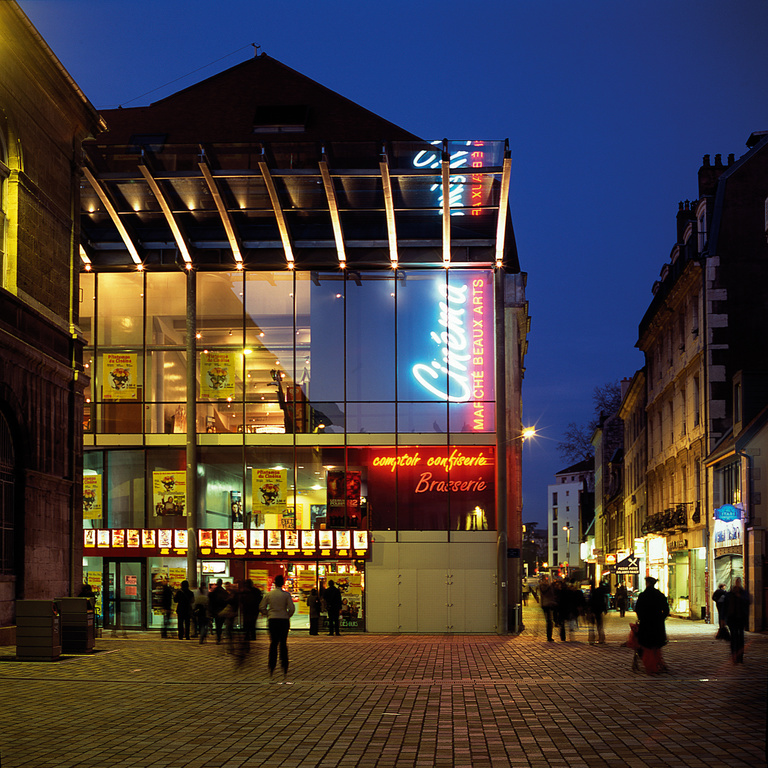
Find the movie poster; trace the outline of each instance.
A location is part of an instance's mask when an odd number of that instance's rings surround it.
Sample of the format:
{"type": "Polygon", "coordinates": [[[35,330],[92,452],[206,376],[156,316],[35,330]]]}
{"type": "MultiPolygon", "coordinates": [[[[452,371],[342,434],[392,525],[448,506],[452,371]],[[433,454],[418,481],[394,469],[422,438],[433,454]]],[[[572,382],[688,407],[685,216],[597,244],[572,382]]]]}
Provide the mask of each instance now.
{"type": "Polygon", "coordinates": [[[229,499],[231,515],[231,520],[232,528],[243,528],[243,516],[242,493],[239,491],[229,491],[229,499]]]}
{"type": "Polygon", "coordinates": [[[155,516],[186,515],[186,470],[179,471],[153,471],[153,497],[155,516]]]}
{"type": "Polygon", "coordinates": [[[327,472],[327,528],[360,528],[361,471],[342,471],[335,470],[327,472]]]}
{"type": "Polygon", "coordinates": [[[108,353],[102,357],[102,395],[104,400],[135,400],[137,396],[137,353],[112,354],[108,353]]]}
{"type": "Polygon", "coordinates": [[[200,383],[201,397],[205,399],[225,399],[235,395],[235,362],[236,352],[210,351],[200,355],[200,383]]]}
{"type": "Polygon", "coordinates": [[[274,514],[281,513],[287,502],[287,469],[270,469],[254,468],[252,471],[253,503],[253,512],[261,514],[270,513],[274,514]]]}
{"type": "Polygon", "coordinates": [[[84,475],[83,480],[83,519],[100,519],[102,516],[102,479],[101,475],[84,475]]]}

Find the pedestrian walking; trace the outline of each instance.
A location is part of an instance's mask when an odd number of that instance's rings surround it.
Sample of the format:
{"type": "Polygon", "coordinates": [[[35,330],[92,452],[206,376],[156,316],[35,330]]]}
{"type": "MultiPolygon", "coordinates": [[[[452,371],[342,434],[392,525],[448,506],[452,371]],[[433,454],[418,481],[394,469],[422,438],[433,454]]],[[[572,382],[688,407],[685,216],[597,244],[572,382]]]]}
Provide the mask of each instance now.
{"type": "Polygon", "coordinates": [[[160,600],[163,617],[163,621],[161,631],[161,638],[167,638],[170,626],[174,593],[166,577],[163,582],[160,600]]]}
{"type": "Polygon", "coordinates": [[[748,621],[749,609],[749,596],[743,587],[741,578],[737,576],[726,600],[726,623],[730,633],[731,651],[731,659],[734,664],[743,663],[744,655],[744,632],[748,621]]]}
{"type": "Polygon", "coordinates": [[[203,644],[206,641],[210,619],[209,612],[209,591],[204,583],[201,582],[199,589],[195,591],[193,607],[194,615],[194,620],[197,628],[197,632],[199,639],[199,644],[203,644]]]}
{"type": "Polygon", "coordinates": [[[539,599],[542,610],[545,616],[546,633],[548,641],[554,642],[553,633],[555,621],[555,614],[557,607],[557,595],[553,585],[548,576],[544,575],[540,580],[539,591],[539,599]]]}
{"type": "Polygon", "coordinates": [[[242,625],[246,642],[256,639],[256,623],[261,601],[263,597],[261,590],[254,586],[252,579],[247,579],[242,585],[238,597],[238,603],[242,619],[242,625]]]}
{"type": "Polygon", "coordinates": [[[624,618],[628,605],[628,592],[625,584],[622,581],[617,587],[615,595],[615,604],[620,613],[620,617],[624,618]]]}
{"type": "Polygon", "coordinates": [[[194,593],[190,590],[188,581],[184,580],[174,597],[177,606],[176,608],[179,639],[190,639],[190,633],[192,613],[192,608],[194,601],[194,593]]]}
{"type": "Polygon", "coordinates": [[[317,588],[312,588],[309,595],[306,600],[309,613],[309,635],[319,635],[319,622],[321,610],[321,603],[317,588]]]}
{"type": "Polygon", "coordinates": [[[340,614],[342,606],[342,599],[341,592],[335,584],[333,580],[329,580],[324,596],[328,617],[329,635],[340,635],[340,614]]]}
{"type": "Polygon", "coordinates": [[[638,620],[637,640],[639,644],[637,652],[640,657],[647,672],[653,674],[664,671],[668,671],[661,653],[661,649],[667,642],[665,622],[670,612],[666,596],[655,588],[656,578],[649,576],[645,578],[646,588],[638,597],[634,607],[638,620]]]}
{"type": "Polygon", "coordinates": [[[222,635],[222,630],[225,619],[223,613],[227,607],[228,603],[228,595],[223,586],[223,582],[221,578],[216,581],[216,585],[209,595],[209,611],[213,621],[217,644],[221,643],[222,635]]]}
{"type": "Polygon", "coordinates": [[[606,584],[602,582],[596,586],[593,578],[591,585],[590,593],[588,603],[588,608],[590,617],[589,634],[589,644],[595,644],[593,643],[605,644],[604,615],[607,611],[607,602],[608,588],[606,584]]]}
{"type": "Polygon", "coordinates": [[[716,639],[730,640],[730,634],[727,625],[727,611],[726,604],[728,596],[725,583],[721,583],[712,595],[712,599],[715,604],[718,617],[718,631],[716,634],[716,639]]]}
{"type": "Polygon", "coordinates": [[[270,641],[268,653],[268,666],[270,678],[272,677],[277,663],[278,650],[284,678],[287,676],[289,664],[287,641],[290,625],[290,617],[294,614],[295,606],[291,595],[282,589],[284,582],[284,577],[280,573],[274,578],[273,589],[263,597],[260,606],[261,612],[267,616],[270,641]]]}

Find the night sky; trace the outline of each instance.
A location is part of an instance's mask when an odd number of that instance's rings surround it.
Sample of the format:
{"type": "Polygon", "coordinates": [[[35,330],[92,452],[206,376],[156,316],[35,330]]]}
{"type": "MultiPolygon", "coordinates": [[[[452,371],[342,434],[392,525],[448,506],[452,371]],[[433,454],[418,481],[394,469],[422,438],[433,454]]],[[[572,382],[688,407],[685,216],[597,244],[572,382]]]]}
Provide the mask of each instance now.
{"type": "Polygon", "coordinates": [[[696,173],[704,154],[744,155],[749,133],[768,129],[768,2],[764,0],[591,0],[373,1],[161,0],[20,0],[19,4],[96,108],[146,105],[253,56],[252,42],[268,55],[425,139],[509,139],[513,158],[511,209],[522,269],[526,272],[532,322],[524,383],[524,423],[536,426],[540,435],[524,447],[524,520],[546,521],[546,486],[566,464],[555,449],[568,422],[586,423],[591,417],[593,387],[632,375],[644,364],[636,344],[638,325],[652,298],[651,289],[674,244],[677,202],[697,197],[696,173]]]}

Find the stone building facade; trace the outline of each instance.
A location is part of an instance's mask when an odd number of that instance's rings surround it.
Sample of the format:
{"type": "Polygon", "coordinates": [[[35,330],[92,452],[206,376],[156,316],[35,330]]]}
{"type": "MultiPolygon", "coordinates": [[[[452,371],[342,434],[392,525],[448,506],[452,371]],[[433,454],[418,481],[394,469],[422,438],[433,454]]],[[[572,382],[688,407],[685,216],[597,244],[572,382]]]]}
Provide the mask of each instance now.
{"type": "Polygon", "coordinates": [[[0,627],[13,624],[15,599],[50,598],[77,592],[81,576],[82,525],[81,521],[83,350],[76,312],[79,296],[79,173],[82,139],[99,131],[101,119],[16,3],[11,0],[0,4],[0,250],[2,258],[2,285],[0,289],[0,514],[0,627]]]}

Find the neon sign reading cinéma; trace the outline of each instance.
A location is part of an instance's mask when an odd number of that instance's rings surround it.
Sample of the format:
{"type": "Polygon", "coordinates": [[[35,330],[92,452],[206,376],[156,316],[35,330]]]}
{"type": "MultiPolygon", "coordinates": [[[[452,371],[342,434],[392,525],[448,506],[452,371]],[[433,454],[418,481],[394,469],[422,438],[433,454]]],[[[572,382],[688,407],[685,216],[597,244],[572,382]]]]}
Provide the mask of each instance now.
{"type": "MultiPolygon", "coordinates": [[[[448,200],[452,215],[461,216],[465,215],[464,211],[459,210],[467,205],[467,183],[471,182],[472,205],[478,205],[481,197],[480,175],[474,172],[470,180],[467,175],[450,175],[449,180],[448,200]]],[[[466,150],[458,150],[450,153],[449,168],[454,169],[474,167],[481,167],[483,154],[481,150],[470,151],[466,150]]],[[[441,165],[441,151],[422,150],[414,157],[413,166],[419,168],[439,169],[441,165]]],[[[430,186],[430,192],[437,192],[438,207],[443,207],[444,194],[441,183],[435,183],[430,186]]],[[[482,147],[485,143],[480,141],[468,141],[463,143],[469,147],[482,147]]],[[[431,145],[441,147],[442,141],[433,141],[431,145]]]]}
{"type": "Polygon", "coordinates": [[[417,362],[411,369],[414,380],[436,400],[453,403],[466,403],[471,410],[465,417],[472,431],[484,431],[489,428],[490,414],[485,403],[493,399],[492,375],[487,370],[492,358],[490,328],[492,314],[488,282],[482,277],[475,276],[459,285],[454,277],[449,285],[437,279],[435,322],[437,326],[428,331],[428,344],[432,349],[432,360],[417,362]]]}

